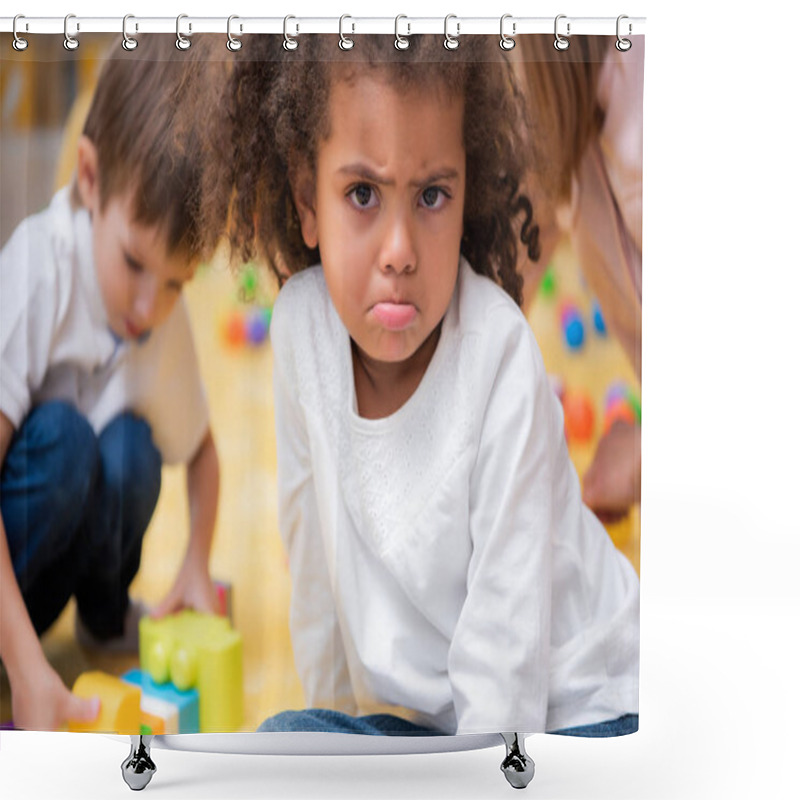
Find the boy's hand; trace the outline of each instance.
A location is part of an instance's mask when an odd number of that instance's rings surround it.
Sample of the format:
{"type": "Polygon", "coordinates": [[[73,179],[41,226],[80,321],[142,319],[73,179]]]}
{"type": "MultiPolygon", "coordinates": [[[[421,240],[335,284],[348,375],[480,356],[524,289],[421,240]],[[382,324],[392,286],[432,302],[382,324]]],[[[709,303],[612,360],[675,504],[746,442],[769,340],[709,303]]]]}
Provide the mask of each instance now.
{"type": "Polygon", "coordinates": [[[69,721],[90,722],[96,719],[100,710],[100,699],[96,697],[89,699],[79,698],[69,691],[53,668],[46,662],[39,670],[27,674],[21,684],[12,686],[12,712],[15,727],[26,730],[45,731],[56,731],[64,729],[69,721]]]}
{"type": "Polygon", "coordinates": [[[151,614],[155,619],[188,608],[204,613],[219,614],[220,609],[216,590],[207,570],[197,568],[193,569],[185,562],[172,588],[164,599],[151,614]]]}
{"type": "Polygon", "coordinates": [[[583,484],[583,497],[586,504],[604,524],[617,521],[625,516],[633,505],[639,502],[641,494],[641,428],[618,419],[600,441],[592,463],[585,474],[583,484]]]}

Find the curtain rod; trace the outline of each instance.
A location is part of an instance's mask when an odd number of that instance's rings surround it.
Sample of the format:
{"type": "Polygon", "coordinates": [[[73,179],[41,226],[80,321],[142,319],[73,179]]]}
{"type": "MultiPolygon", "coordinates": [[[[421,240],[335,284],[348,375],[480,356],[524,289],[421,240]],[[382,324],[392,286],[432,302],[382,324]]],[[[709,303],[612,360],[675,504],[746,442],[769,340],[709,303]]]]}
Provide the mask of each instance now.
{"type": "Polygon", "coordinates": [[[16,30],[17,35],[58,34],[74,37],[89,33],[123,33],[123,26],[127,36],[150,33],[179,33],[186,37],[196,33],[230,33],[240,36],[251,34],[288,34],[295,37],[310,33],[322,33],[356,35],[360,33],[415,35],[420,34],[502,34],[510,37],[523,34],[591,35],[628,36],[644,35],[645,17],[595,18],[560,15],[556,17],[517,17],[507,14],[501,17],[463,17],[451,14],[446,17],[354,17],[347,15],[340,17],[200,17],[182,14],[178,17],[84,17],[70,14],[66,17],[38,17],[34,16],[0,17],[0,33],[11,33],[16,30]]]}

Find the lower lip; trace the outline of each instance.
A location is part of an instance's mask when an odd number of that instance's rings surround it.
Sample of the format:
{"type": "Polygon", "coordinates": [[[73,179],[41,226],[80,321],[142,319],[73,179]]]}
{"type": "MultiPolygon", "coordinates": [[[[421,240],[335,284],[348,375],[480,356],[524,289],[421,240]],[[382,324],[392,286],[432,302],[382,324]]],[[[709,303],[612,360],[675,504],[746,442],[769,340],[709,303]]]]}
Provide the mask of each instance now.
{"type": "Polygon", "coordinates": [[[374,316],[381,326],[391,331],[401,331],[407,328],[415,321],[418,312],[412,304],[402,303],[394,303],[383,302],[375,304],[372,310],[374,316]]]}

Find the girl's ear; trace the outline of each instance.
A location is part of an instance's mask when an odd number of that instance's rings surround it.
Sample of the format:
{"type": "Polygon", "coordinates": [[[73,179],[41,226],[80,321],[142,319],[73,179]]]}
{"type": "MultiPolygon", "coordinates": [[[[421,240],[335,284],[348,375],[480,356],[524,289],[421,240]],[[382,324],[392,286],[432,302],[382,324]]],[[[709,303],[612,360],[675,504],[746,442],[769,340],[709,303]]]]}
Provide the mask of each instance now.
{"type": "Polygon", "coordinates": [[[84,135],[79,138],[77,149],[77,182],[78,192],[82,205],[92,213],[99,209],[100,190],[99,181],[98,156],[96,146],[89,138],[84,135]]]}
{"type": "Polygon", "coordinates": [[[315,200],[315,191],[314,178],[311,168],[307,163],[291,166],[289,178],[293,200],[299,216],[302,236],[305,244],[309,249],[314,249],[319,245],[315,200]]]}

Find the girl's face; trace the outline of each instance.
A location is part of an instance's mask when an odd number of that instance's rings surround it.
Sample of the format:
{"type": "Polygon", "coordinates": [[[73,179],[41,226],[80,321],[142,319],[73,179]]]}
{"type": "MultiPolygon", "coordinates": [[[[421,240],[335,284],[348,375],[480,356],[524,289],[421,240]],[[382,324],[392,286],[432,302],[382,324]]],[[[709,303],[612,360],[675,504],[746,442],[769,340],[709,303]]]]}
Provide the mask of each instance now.
{"type": "Polygon", "coordinates": [[[464,98],[447,98],[444,91],[409,90],[399,93],[376,75],[333,81],[330,97],[330,135],[318,144],[316,176],[292,181],[305,245],[319,248],[326,282],[336,310],[358,348],[369,358],[383,362],[402,362],[413,356],[442,320],[456,284],[463,224],[466,160],[462,134],[464,98]]]}

